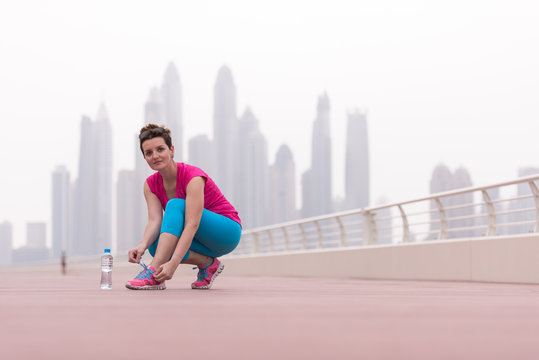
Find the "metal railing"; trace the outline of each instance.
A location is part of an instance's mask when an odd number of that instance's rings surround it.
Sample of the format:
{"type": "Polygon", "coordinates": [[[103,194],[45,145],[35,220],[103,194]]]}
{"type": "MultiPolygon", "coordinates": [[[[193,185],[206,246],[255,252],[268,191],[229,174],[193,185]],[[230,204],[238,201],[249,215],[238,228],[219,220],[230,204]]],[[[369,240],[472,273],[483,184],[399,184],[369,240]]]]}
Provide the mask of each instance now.
{"type": "Polygon", "coordinates": [[[539,231],[539,192],[538,188],[539,174],[488,186],[467,188],[435,194],[425,197],[408,201],[346,211],[268,226],[243,231],[241,243],[232,255],[271,253],[286,251],[296,251],[336,247],[377,245],[449,239],[521,234],[539,231]],[[503,194],[512,191],[512,196],[503,194]]]}

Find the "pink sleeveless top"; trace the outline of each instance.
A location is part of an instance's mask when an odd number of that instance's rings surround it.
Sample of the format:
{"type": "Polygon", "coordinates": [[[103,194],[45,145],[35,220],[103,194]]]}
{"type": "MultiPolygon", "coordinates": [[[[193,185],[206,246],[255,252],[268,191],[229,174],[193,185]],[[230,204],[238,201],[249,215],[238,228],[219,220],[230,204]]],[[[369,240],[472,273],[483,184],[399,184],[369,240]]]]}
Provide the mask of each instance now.
{"type": "MultiPolygon", "coordinates": [[[[188,184],[192,178],[199,176],[206,180],[204,191],[204,208],[215,213],[225,216],[235,221],[241,225],[241,221],[237,212],[234,208],[221,192],[213,180],[203,171],[197,167],[183,163],[177,163],[176,198],[186,199],[186,189],[188,184]]],[[[150,190],[157,196],[161,203],[164,210],[169,199],[166,194],[161,174],[157,172],[146,179],[150,190]]]]}

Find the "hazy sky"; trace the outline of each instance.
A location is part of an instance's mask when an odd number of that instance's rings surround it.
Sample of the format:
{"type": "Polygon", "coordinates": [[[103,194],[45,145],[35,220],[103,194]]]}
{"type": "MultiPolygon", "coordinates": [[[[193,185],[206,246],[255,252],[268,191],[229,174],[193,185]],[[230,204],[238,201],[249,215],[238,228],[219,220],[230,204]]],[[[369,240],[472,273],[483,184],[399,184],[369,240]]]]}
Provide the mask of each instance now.
{"type": "Polygon", "coordinates": [[[336,196],[344,193],[344,136],[348,111],[355,108],[367,109],[371,155],[371,199],[386,197],[391,203],[426,195],[432,170],[441,161],[453,169],[462,165],[470,171],[474,185],[484,185],[515,178],[519,167],[539,165],[539,106],[539,3],[535,1],[431,1],[360,1],[248,1],[19,1],[0,4],[0,137],[1,155],[0,221],[12,221],[16,246],[24,244],[26,221],[48,221],[50,234],[51,174],[57,165],[66,164],[74,179],[77,175],[81,115],[95,116],[102,100],[108,109],[114,133],[114,171],[134,167],[133,137],[143,123],[143,107],[152,86],[160,86],[166,66],[172,60],[179,70],[183,91],[185,140],[203,132],[212,136],[213,90],[218,68],[225,64],[231,68],[237,88],[239,116],[250,105],[268,141],[271,164],[279,145],[286,142],[294,153],[298,179],[309,166],[312,129],[318,96],[327,91],[330,100],[334,166],[334,185],[336,196]]]}

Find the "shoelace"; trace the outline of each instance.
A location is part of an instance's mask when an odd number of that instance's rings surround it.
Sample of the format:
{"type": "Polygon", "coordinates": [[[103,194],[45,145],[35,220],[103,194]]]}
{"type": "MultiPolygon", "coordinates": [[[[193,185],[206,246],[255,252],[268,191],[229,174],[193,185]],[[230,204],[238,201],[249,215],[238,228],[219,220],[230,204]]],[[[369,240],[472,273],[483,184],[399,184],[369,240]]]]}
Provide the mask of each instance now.
{"type": "Polygon", "coordinates": [[[195,269],[199,269],[199,271],[197,275],[197,280],[200,281],[204,280],[208,275],[207,272],[207,268],[195,267],[192,268],[195,269]]]}
{"type": "Polygon", "coordinates": [[[139,273],[136,277],[138,279],[150,278],[153,273],[146,265],[143,261],[144,260],[140,259],[139,264],[145,269],[139,273]]]}

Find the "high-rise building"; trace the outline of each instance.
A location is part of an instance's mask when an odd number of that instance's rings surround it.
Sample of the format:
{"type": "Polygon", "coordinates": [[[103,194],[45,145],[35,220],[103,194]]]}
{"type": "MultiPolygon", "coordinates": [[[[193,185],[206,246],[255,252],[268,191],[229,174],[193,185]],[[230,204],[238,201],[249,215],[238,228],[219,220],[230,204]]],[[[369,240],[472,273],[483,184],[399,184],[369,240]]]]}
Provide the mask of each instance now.
{"type": "Polygon", "coordinates": [[[58,166],[52,174],[52,254],[53,258],[60,258],[63,250],[67,252],[68,241],[71,235],[71,216],[72,211],[71,204],[71,189],[70,174],[65,166],[58,166]]]}
{"type": "Polygon", "coordinates": [[[269,223],[269,204],[268,183],[269,177],[268,170],[267,141],[259,129],[258,121],[255,117],[251,110],[248,107],[239,121],[239,158],[241,166],[237,167],[237,173],[236,180],[241,190],[236,193],[236,206],[242,220],[242,225],[246,228],[258,227],[269,223]]]}
{"type": "MultiPolygon", "coordinates": [[[[535,231],[536,211],[534,210],[536,206],[532,195],[532,191],[528,183],[522,183],[517,185],[517,197],[527,197],[510,202],[508,207],[512,211],[516,209],[530,209],[532,210],[523,211],[516,213],[507,214],[507,222],[514,223],[518,222],[523,224],[512,226],[504,228],[506,234],[521,234],[535,231]]],[[[539,174],[539,167],[526,167],[518,169],[518,177],[525,177],[539,174]]]]}
{"type": "Polygon", "coordinates": [[[331,150],[330,119],[329,115],[330,107],[328,95],[326,94],[318,98],[317,115],[313,125],[312,150],[311,167],[303,176],[303,186],[302,217],[308,217],[330,213],[332,210],[332,173],[331,150]]]}
{"type": "MultiPolygon", "coordinates": [[[[463,229],[475,226],[474,218],[458,219],[460,217],[469,217],[475,213],[474,206],[462,207],[467,204],[473,204],[473,194],[463,194],[448,197],[444,197],[440,200],[444,209],[447,221],[448,238],[453,238],[457,237],[461,238],[474,236],[478,232],[473,229],[463,229]],[[448,209],[461,206],[456,209],[448,209]]],[[[468,171],[464,168],[458,168],[453,174],[446,165],[440,164],[434,169],[430,184],[430,194],[443,192],[461,188],[470,187],[473,185],[468,171]]],[[[430,229],[432,232],[440,230],[440,215],[437,204],[431,200],[431,222],[430,229]]],[[[427,239],[434,239],[438,237],[439,233],[432,233],[427,239]]]]}
{"type": "Polygon", "coordinates": [[[135,234],[141,239],[144,233],[148,217],[147,210],[147,206],[143,191],[146,178],[151,175],[152,171],[146,162],[139,147],[138,135],[136,139],[135,162],[135,170],[133,175],[134,179],[132,181],[134,190],[132,197],[135,205],[134,216],[134,220],[135,234]]]}
{"type": "MultiPolygon", "coordinates": [[[[146,201],[143,192],[144,184],[147,177],[151,175],[153,171],[148,165],[141,151],[138,133],[134,138],[135,167],[134,178],[133,182],[135,191],[132,196],[135,204],[134,218],[135,234],[138,239],[142,239],[148,218],[146,201]]],[[[154,123],[160,125],[164,123],[164,108],[161,93],[157,88],[153,88],[150,92],[147,102],[145,103],[144,124],[154,123]]],[[[173,142],[175,135],[171,133],[173,142]]]]}
{"type": "Polygon", "coordinates": [[[95,122],[84,115],[81,126],[81,142],[78,179],[77,178],[75,203],[76,211],[74,245],[73,253],[82,255],[97,254],[102,252],[104,248],[111,248],[112,242],[112,131],[109,119],[103,103],[99,109],[95,122]]]}
{"type": "Polygon", "coordinates": [[[367,114],[364,112],[356,111],[348,114],[347,137],[346,141],[345,186],[345,198],[344,203],[346,209],[362,208],[369,206],[370,177],[369,168],[369,150],[367,130],[367,114]]]}
{"type": "MultiPolygon", "coordinates": [[[[375,212],[376,225],[377,233],[377,244],[391,244],[393,241],[392,217],[391,208],[383,208],[375,212]]],[[[377,200],[377,206],[386,205],[388,202],[387,198],[382,197],[377,200]]]]}
{"type": "Polygon", "coordinates": [[[150,91],[148,98],[144,106],[144,118],[146,124],[152,123],[157,124],[164,124],[164,108],[162,96],[161,92],[157,87],[153,87],[150,91]]]}
{"type": "Polygon", "coordinates": [[[49,250],[46,246],[46,223],[42,222],[33,222],[27,223],[26,230],[27,239],[26,240],[26,246],[13,250],[13,263],[20,263],[44,261],[49,258],[49,250]]]}
{"type": "Polygon", "coordinates": [[[118,173],[117,194],[117,218],[117,250],[122,251],[131,249],[140,243],[141,235],[136,233],[137,229],[136,218],[136,199],[135,195],[142,192],[142,186],[136,187],[135,181],[136,179],[134,170],[123,170],[118,173]]]}
{"type": "Polygon", "coordinates": [[[112,195],[113,189],[112,158],[113,154],[112,149],[112,129],[105,106],[101,103],[95,122],[95,154],[97,162],[96,176],[97,218],[97,237],[94,242],[97,246],[96,253],[101,253],[104,248],[111,248],[112,244],[112,217],[113,219],[112,206],[113,202],[112,195]]]}
{"type": "MultiPolygon", "coordinates": [[[[464,219],[456,219],[449,222],[449,228],[458,229],[463,229],[461,230],[455,231],[455,237],[475,237],[479,232],[475,229],[469,229],[476,225],[476,219],[472,217],[476,213],[476,209],[473,205],[448,211],[448,216],[453,218],[468,217],[464,219]]],[[[454,171],[453,178],[453,189],[459,189],[471,187],[473,185],[469,171],[461,166],[454,171]]],[[[468,193],[457,195],[452,197],[453,201],[452,206],[460,206],[474,203],[473,193],[468,193]]]]}
{"type": "Polygon", "coordinates": [[[234,203],[236,199],[235,192],[240,190],[235,173],[239,154],[238,143],[238,123],[236,107],[236,87],[234,83],[231,71],[227,66],[222,66],[218,73],[214,89],[214,110],[213,121],[215,161],[216,170],[214,175],[215,180],[225,197],[234,203]]]}
{"type": "Polygon", "coordinates": [[[271,168],[270,192],[271,196],[271,204],[272,214],[271,219],[273,223],[279,223],[293,220],[297,218],[295,183],[295,166],[292,153],[289,146],[282,144],[276,153],[275,162],[271,168]]]}
{"type": "Polygon", "coordinates": [[[13,235],[12,224],[6,221],[2,222],[4,223],[0,223],[0,265],[6,265],[11,263],[12,261],[13,239],[13,235]]]}
{"type": "Polygon", "coordinates": [[[96,227],[95,220],[96,215],[94,170],[96,167],[96,160],[94,154],[94,132],[91,119],[87,116],[83,116],[81,122],[81,133],[78,176],[75,186],[75,204],[74,235],[73,240],[69,249],[69,254],[82,255],[93,254],[93,248],[92,244],[95,237],[94,231],[96,227]]]}
{"type": "Polygon", "coordinates": [[[188,163],[195,166],[199,167],[211,177],[213,178],[213,174],[215,173],[215,166],[213,160],[213,144],[211,140],[205,135],[197,135],[189,140],[188,153],[189,159],[188,163]]]}
{"type": "Polygon", "coordinates": [[[183,135],[182,112],[182,95],[180,78],[176,66],[171,62],[167,67],[164,76],[161,94],[163,105],[163,124],[167,126],[171,131],[172,139],[172,143],[175,148],[175,152],[174,156],[175,160],[179,162],[184,161],[183,152],[183,135]]]}
{"type": "Polygon", "coordinates": [[[36,249],[41,248],[46,248],[46,223],[42,222],[31,222],[26,224],[27,237],[26,244],[27,247],[36,249]]]}

